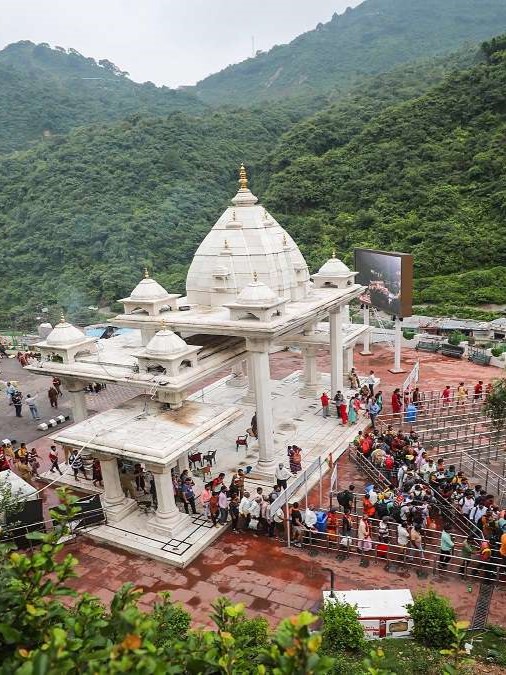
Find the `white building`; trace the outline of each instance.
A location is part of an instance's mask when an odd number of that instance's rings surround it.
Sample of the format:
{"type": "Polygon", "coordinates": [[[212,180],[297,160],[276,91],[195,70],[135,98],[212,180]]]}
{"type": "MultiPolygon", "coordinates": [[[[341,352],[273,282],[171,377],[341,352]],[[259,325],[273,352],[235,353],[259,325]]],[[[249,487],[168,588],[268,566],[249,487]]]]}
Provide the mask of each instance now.
{"type": "Polygon", "coordinates": [[[170,468],[187,466],[187,452],[241,414],[234,406],[223,407],[187,400],[189,389],[228,366],[243,383],[248,374],[250,394],[255,400],[258,428],[258,458],[255,475],[272,477],[275,466],[269,352],[284,345],[299,345],[305,359],[302,394],[316,395],[319,379],[315,360],[319,347],[331,350],[331,394],[344,389],[343,374],[351,368],[353,346],[368,327],[349,324],[348,304],[364,290],[355,283],[355,274],[336,258],[330,259],[311,279],[309,269],[296,243],[249,191],[246,171],[241,167],[238,193],[199,246],[188,271],[185,298],[169,292],[147,274],[123,302],[124,311],[111,322],[134,330],[107,340],[90,340],[63,320],[38,346],[42,355],[41,363],[29,367],[32,371],[59,376],[72,395],[75,424],[52,436],[57,442],[80,449],[84,447],[101,459],[104,483],[104,505],[110,519],[120,519],[137,507],[135,502],[123,496],[116,459],[122,457],[141,462],[154,472],[159,506],[149,526],[172,537],[189,517],[177,510],[172,491],[170,468]],[[139,395],[115,409],[87,418],[84,388],[90,382],[114,383],[138,387],[139,395]]]}

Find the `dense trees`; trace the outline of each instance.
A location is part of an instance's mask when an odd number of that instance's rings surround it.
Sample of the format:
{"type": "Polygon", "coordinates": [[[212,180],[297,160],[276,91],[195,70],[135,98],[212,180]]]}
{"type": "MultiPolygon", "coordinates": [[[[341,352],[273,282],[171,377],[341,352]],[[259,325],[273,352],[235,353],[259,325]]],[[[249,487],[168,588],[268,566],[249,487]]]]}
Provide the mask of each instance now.
{"type": "MultiPolygon", "coordinates": [[[[415,303],[461,306],[506,302],[504,278],[506,253],[502,225],[506,211],[505,152],[503,138],[506,125],[504,39],[492,39],[481,52],[466,49],[447,59],[440,58],[400,67],[390,73],[364,79],[345,99],[326,107],[321,99],[298,98],[242,110],[227,108],[200,116],[176,111],[162,118],[135,114],[119,122],[78,128],[65,135],[50,136],[31,150],[0,156],[0,263],[5,271],[0,289],[0,326],[24,327],[33,322],[41,306],[62,307],[74,316],[89,305],[109,305],[132,289],[146,265],[169,290],[183,292],[187,266],[198,245],[234,192],[239,162],[246,162],[254,190],[298,242],[313,271],[336,249],[351,264],[353,247],[359,245],[414,252],[416,263],[415,303]]],[[[66,59],[73,58],[81,72],[104,72],[106,78],[131,86],[126,77],[83,57],[29,44],[15,47],[31,69],[37,49],[54,70],[74,68],[66,59]],[[65,60],[53,65],[54,54],[65,60]]],[[[10,48],[0,53],[0,66],[8,54],[8,68],[14,58],[10,48]]]]}

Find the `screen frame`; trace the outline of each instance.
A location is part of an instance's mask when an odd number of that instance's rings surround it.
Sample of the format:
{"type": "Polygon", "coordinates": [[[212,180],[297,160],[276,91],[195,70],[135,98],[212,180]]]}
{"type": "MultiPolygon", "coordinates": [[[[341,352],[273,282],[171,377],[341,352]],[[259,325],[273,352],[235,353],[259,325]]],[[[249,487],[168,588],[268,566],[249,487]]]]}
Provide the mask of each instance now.
{"type": "MultiPolygon", "coordinates": [[[[364,253],[377,255],[392,258],[392,257],[400,259],[401,265],[401,280],[400,313],[397,315],[391,314],[400,318],[406,318],[412,316],[413,300],[414,258],[412,254],[390,251],[358,247],[354,249],[354,265],[355,271],[359,273],[357,279],[357,283],[361,283],[360,276],[360,270],[357,264],[357,254],[364,253]]],[[[378,307],[371,302],[371,306],[375,306],[378,310],[389,313],[384,307],[378,307]]]]}

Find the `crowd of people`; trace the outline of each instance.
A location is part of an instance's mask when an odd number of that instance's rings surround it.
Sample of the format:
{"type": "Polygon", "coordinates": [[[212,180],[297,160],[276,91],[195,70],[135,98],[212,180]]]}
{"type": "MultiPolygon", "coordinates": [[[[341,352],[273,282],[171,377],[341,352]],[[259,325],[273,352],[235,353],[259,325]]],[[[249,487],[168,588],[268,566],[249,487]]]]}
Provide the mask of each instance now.
{"type": "MultiPolygon", "coordinates": [[[[446,566],[449,552],[455,549],[450,531],[453,526],[460,525],[470,533],[467,547],[475,546],[484,563],[484,556],[494,557],[502,564],[506,564],[506,511],[495,503],[495,497],[478,484],[473,485],[463,471],[457,471],[455,465],[446,463],[445,458],[433,458],[419,441],[415,431],[396,433],[390,425],[384,434],[377,431],[359,432],[354,442],[357,452],[376,469],[383,487],[369,486],[363,500],[363,520],[374,518],[397,522],[400,535],[398,544],[417,542],[425,529],[436,529],[440,524],[443,529],[440,542],[441,566],[446,566]]],[[[364,523],[359,530],[359,540],[370,541],[370,537],[360,529],[368,531],[364,523]]],[[[422,556],[424,551],[417,546],[422,556]]]]}
{"type": "Polygon", "coordinates": [[[383,394],[381,390],[375,393],[374,389],[376,382],[374,371],[371,370],[368,377],[361,382],[354,368],[352,368],[348,377],[351,392],[348,396],[340,390],[338,390],[332,400],[325,390],[320,397],[322,409],[322,414],[325,419],[331,415],[331,406],[335,408],[335,414],[343,426],[352,425],[356,424],[361,414],[368,416],[372,426],[375,427],[375,423],[377,416],[383,411],[383,394]]]}

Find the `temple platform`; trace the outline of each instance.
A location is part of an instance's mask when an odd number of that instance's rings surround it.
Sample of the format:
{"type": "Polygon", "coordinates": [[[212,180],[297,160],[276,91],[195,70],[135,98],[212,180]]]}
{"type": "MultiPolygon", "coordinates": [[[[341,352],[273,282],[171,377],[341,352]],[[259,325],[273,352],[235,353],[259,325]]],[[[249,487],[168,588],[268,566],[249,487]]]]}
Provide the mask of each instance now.
{"type": "MultiPolygon", "coordinates": [[[[306,468],[318,458],[322,459],[323,473],[328,466],[329,455],[334,462],[344,453],[358,431],[368,426],[368,419],[362,412],[355,426],[343,426],[337,417],[335,407],[331,404],[329,417],[323,418],[319,392],[313,396],[301,396],[302,374],[297,371],[279,380],[272,380],[272,404],[274,423],[275,464],[282,462],[288,467],[287,446],[295,444],[302,448],[302,469],[306,468]]],[[[231,386],[231,376],[226,376],[189,396],[189,405],[205,407],[216,412],[223,409],[235,412],[227,420],[227,424],[217,425],[214,432],[209,428],[207,438],[198,443],[198,432],[194,442],[188,445],[188,454],[216,452],[216,461],[205,476],[206,480],[222,472],[226,475],[225,483],[229,484],[232,476],[239,468],[255,467],[258,460],[258,448],[256,439],[249,437],[247,449],[244,445],[236,449],[236,438],[246,434],[255,410],[254,405],[248,402],[247,387],[231,386]]],[[[215,540],[228,526],[215,528],[202,514],[191,517],[188,525],[172,539],[148,531],[148,520],[153,515],[139,508],[118,521],[89,528],[85,533],[95,541],[111,545],[179,567],[188,565],[215,540]]],[[[91,493],[101,492],[88,479],[76,481],[68,470],[63,477],[46,472],[44,478],[56,484],[64,484],[73,489],[91,493]]],[[[274,474],[266,477],[246,477],[245,488],[254,494],[259,486],[268,494],[275,483],[274,474]]],[[[204,484],[203,467],[198,464],[193,468],[198,511],[202,511],[198,499],[204,484]]],[[[322,373],[320,386],[321,392],[330,389],[330,376],[322,373]]],[[[319,473],[315,472],[307,482],[308,491],[319,481],[319,473]]],[[[303,487],[290,500],[302,499],[307,488],[303,487]]]]}

